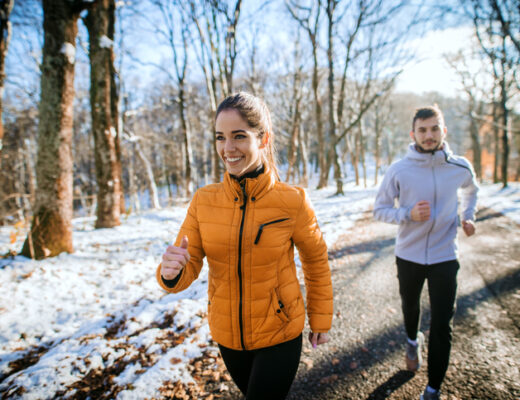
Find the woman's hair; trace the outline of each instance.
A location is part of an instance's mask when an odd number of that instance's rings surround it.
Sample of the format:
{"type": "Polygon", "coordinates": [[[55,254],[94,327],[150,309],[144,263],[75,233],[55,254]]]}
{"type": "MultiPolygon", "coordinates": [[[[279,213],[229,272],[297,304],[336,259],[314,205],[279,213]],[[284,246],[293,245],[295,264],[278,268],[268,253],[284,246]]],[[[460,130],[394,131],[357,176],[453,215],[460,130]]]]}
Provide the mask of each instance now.
{"type": "Polygon", "coordinates": [[[251,128],[258,132],[258,137],[263,140],[267,134],[268,136],[264,154],[264,161],[267,165],[275,174],[280,180],[276,160],[276,150],[274,144],[274,135],[272,129],[271,117],[269,110],[263,100],[253,95],[246,92],[237,92],[225,98],[218,107],[216,114],[216,118],[223,111],[232,109],[238,111],[241,116],[251,128]]]}

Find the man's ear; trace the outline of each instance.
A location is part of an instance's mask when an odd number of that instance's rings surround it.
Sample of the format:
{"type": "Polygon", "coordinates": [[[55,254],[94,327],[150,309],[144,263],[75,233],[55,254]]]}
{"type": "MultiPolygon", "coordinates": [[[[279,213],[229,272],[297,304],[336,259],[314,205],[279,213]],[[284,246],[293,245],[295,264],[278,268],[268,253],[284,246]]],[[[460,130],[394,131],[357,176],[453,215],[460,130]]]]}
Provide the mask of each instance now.
{"type": "Polygon", "coordinates": [[[414,132],[412,129],[409,134],[411,139],[414,141],[415,141],[414,132]]]}

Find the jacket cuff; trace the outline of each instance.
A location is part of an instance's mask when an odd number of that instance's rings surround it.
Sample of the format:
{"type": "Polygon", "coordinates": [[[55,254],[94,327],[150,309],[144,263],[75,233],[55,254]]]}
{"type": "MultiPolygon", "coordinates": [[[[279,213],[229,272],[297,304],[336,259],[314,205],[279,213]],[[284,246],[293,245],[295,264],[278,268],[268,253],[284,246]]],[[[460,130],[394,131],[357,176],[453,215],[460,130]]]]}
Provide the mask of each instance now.
{"type": "Polygon", "coordinates": [[[161,264],[159,264],[156,270],[156,279],[161,287],[166,290],[170,292],[170,289],[174,289],[178,282],[180,281],[184,268],[183,268],[175,278],[171,280],[164,279],[161,274],[161,264]]]}
{"type": "Polygon", "coordinates": [[[177,276],[173,279],[170,280],[166,279],[161,275],[162,283],[163,281],[164,285],[168,287],[168,288],[172,288],[176,286],[176,285],[180,279],[182,271],[182,269],[177,276]]]}

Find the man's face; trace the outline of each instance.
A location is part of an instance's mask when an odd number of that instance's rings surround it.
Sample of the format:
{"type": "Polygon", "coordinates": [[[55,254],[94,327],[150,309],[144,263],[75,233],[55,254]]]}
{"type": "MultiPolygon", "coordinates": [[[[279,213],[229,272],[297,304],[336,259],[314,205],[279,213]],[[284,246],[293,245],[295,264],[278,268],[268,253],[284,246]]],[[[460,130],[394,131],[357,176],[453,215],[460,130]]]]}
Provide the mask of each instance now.
{"type": "Polygon", "coordinates": [[[441,118],[434,116],[426,119],[417,119],[415,122],[414,130],[410,132],[410,136],[415,143],[418,150],[422,152],[431,152],[441,148],[442,144],[447,132],[447,128],[441,118]]]}

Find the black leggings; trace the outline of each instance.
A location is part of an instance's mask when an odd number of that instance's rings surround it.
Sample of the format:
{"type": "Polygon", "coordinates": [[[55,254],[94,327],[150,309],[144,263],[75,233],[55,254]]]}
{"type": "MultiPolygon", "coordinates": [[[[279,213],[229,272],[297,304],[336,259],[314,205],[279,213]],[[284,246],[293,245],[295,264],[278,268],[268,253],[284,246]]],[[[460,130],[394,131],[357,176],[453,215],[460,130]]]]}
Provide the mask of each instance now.
{"type": "Polygon", "coordinates": [[[274,346],[253,350],[235,350],[219,345],[220,351],[226,366],[232,378],[247,400],[270,400],[285,399],[298,369],[302,345],[302,335],[300,334],[297,338],[274,346]]]}
{"type": "Polygon", "coordinates": [[[428,371],[429,385],[438,391],[444,378],[449,363],[452,335],[451,322],[454,314],[457,284],[456,280],[459,264],[457,260],[453,260],[430,265],[424,265],[401,259],[396,257],[400,290],[405,327],[408,337],[413,340],[415,339],[419,328],[420,308],[420,298],[424,281],[427,280],[430,300],[431,315],[430,332],[428,346],[428,371]]]}

